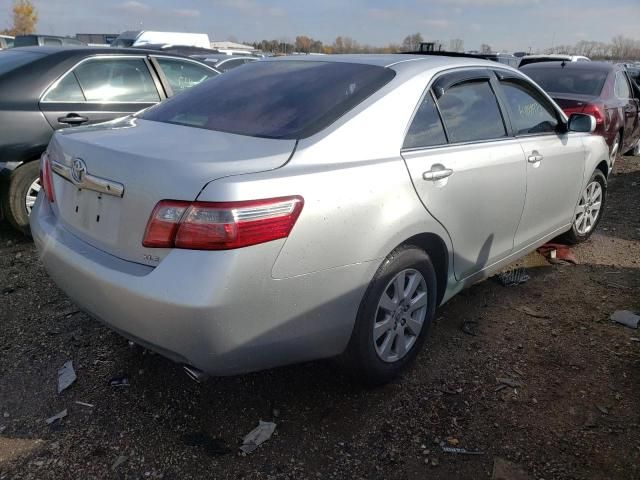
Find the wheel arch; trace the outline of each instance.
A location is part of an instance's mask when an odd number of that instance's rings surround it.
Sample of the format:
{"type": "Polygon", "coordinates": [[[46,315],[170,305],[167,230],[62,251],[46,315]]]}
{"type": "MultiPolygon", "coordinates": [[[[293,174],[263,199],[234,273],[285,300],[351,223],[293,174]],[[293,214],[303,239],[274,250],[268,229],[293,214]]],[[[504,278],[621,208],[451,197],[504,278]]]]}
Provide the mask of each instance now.
{"type": "Polygon", "coordinates": [[[435,233],[424,233],[416,234],[402,242],[399,246],[414,246],[423,250],[429,255],[436,273],[437,289],[437,306],[441,303],[447,287],[449,267],[449,252],[446,244],[442,238],[435,233]]]}

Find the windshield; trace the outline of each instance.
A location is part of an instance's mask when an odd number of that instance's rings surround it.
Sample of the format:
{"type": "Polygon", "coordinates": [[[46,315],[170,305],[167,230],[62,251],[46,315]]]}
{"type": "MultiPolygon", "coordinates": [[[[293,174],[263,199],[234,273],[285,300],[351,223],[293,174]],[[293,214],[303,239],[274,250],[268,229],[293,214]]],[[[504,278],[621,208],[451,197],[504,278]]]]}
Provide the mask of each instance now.
{"type": "Polygon", "coordinates": [[[307,137],[325,128],[391,80],[395,74],[392,70],[383,67],[350,63],[311,61],[272,61],[268,62],[254,62],[209,80],[148,110],[142,115],[143,119],[176,124],[250,136],[273,138],[294,139],[307,137]]]}
{"type": "Polygon", "coordinates": [[[2,75],[18,68],[29,63],[45,56],[45,55],[33,52],[10,50],[0,51],[0,75],[2,75]]]}
{"type": "Polygon", "coordinates": [[[565,93],[592,96],[599,96],[606,80],[608,73],[607,71],[599,70],[560,68],[531,67],[522,70],[546,91],[550,93],[565,93]]]}

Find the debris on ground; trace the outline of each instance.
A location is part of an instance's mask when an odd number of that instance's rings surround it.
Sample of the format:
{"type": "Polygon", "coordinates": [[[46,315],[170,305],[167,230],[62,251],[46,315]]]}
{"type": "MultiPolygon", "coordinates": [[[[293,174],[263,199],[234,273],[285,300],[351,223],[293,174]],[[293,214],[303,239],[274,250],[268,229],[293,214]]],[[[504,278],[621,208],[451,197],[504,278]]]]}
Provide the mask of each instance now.
{"type": "Polygon", "coordinates": [[[451,447],[444,445],[441,448],[443,452],[448,453],[454,454],[473,455],[484,455],[484,452],[478,451],[470,451],[464,448],[458,447],[451,447]]]}
{"type": "Polygon", "coordinates": [[[536,251],[546,258],[551,264],[572,264],[576,265],[579,263],[571,250],[569,246],[556,243],[548,243],[536,249],[538,250],[536,251]]]}
{"type": "Polygon", "coordinates": [[[113,463],[111,467],[112,472],[113,471],[128,460],[128,457],[123,455],[120,455],[113,463]]]}
{"type": "Polygon", "coordinates": [[[57,390],[58,394],[59,394],[73,384],[77,378],[76,374],[73,367],[73,361],[69,360],[70,361],[65,362],[63,366],[58,370],[58,386],[57,390]]]}
{"type": "Polygon", "coordinates": [[[75,401],[74,403],[78,405],[84,406],[86,407],[93,408],[95,405],[88,403],[80,401],[75,401]]]}
{"type": "Polygon", "coordinates": [[[67,416],[68,413],[66,408],[60,412],[46,419],[45,422],[49,425],[53,424],[53,423],[62,419],[67,416]]]}
{"type": "Polygon", "coordinates": [[[609,408],[605,406],[596,404],[596,408],[602,413],[606,415],[610,414],[609,413],[609,408]]]}
{"type": "Polygon", "coordinates": [[[478,332],[477,334],[478,321],[474,320],[464,320],[461,326],[461,330],[465,333],[472,336],[477,336],[478,332]]]}
{"type": "Polygon", "coordinates": [[[114,377],[109,381],[109,385],[113,387],[117,387],[119,388],[126,387],[130,387],[130,383],[128,377],[124,376],[116,376],[118,377],[114,377]]]}
{"type": "Polygon", "coordinates": [[[253,452],[257,447],[268,440],[272,435],[276,428],[276,424],[273,422],[265,422],[260,420],[257,427],[244,437],[242,446],[239,449],[246,454],[253,452]]]}
{"type": "Polygon", "coordinates": [[[0,426],[0,434],[4,432],[5,429],[6,431],[7,426],[0,426]]]}
{"type": "Polygon", "coordinates": [[[530,280],[530,276],[527,270],[523,267],[516,268],[505,271],[498,274],[494,277],[501,285],[507,287],[520,285],[525,283],[530,280]]]}
{"type": "Polygon", "coordinates": [[[200,447],[202,448],[211,455],[222,455],[231,453],[232,451],[224,440],[225,439],[211,437],[208,433],[199,432],[199,433],[186,434],[182,436],[183,443],[188,446],[195,447],[200,447]]]}
{"type": "Polygon", "coordinates": [[[611,315],[610,319],[615,322],[626,326],[635,329],[637,329],[640,322],[640,316],[630,311],[624,310],[620,310],[615,312],[611,315]]]}
{"type": "Polygon", "coordinates": [[[552,318],[549,315],[541,313],[527,306],[519,306],[514,309],[529,316],[536,318],[544,319],[548,319],[552,318]]]}
{"type": "Polygon", "coordinates": [[[518,388],[522,387],[522,383],[521,382],[514,379],[508,378],[497,378],[497,383],[509,387],[514,388],[518,388]]]}
{"type": "Polygon", "coordinates": [[[530,480],[529,476],[520,466],[501,458],[495,458],[494,461],[491,480],[530,480]]]}

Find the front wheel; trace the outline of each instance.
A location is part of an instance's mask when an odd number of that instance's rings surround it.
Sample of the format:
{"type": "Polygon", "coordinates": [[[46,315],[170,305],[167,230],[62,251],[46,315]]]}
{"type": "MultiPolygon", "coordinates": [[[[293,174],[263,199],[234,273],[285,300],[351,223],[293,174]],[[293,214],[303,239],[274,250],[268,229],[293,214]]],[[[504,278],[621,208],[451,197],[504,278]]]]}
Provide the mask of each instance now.
{"type": "Polygon", "coordinates": [[[343,356],[349,370],[361,381],[370,385],[387,383],[397,376],[414,361],[422,346],[435,313],[437,297],[435,272],[428,254],[419,248],[410,246],[397,249],[386,258],[371,282],[361,303],[350,342],[343,356]]]}
{"type": "Polygon", "coordinates": [[[607,186],[605,176],[600,170],[596,170],[592,175],[589,181],[581,194],[578,204],[575,211],[572,228],[561,238],[569,243],[574,244],[580,243],[586,241],[591,235],[597,226],[602,216],[606,201],[606,190],[607,186]]]}

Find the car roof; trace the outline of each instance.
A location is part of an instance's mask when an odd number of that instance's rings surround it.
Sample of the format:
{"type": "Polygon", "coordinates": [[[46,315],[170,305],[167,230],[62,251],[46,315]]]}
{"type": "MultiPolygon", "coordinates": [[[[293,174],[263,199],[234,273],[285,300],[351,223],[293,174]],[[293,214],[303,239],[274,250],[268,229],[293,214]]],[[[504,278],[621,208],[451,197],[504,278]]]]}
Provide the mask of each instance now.
{"type": "Polygon", "coordinates": [[[264,61],[300,61],[323,62],[353,63],[384,67],[392,67],[396,70],[417,68],[423,71],[425,67],[463,66],[508,67],[504,64],[482,59],[463,57],[451,57],[443,55],[424,55],[402,54],[335,54],[322,56],[312,55],[301,55],[293,56],[271,57],[264,61]]]}
{"type": "Polygon", "coordinates": [[[168,55],[180,57],[185,57],[183,55],[141,48],[126,48],[106,47],[96,46],[96,47],[81,45],[67,45],[63,46],[30,46],[13,48],[12,51],[25,51],[47,55],[58,55],[66,57],[78,56],[79,57],[98,54],[125,55],[139,55],[141,54],[168,55]]]}
{"type": "Polygon", "coordinates": [[[612,63],[594,61],[588,62],[575,62],[553,61],[548,62],[544,62],[528,64],[522,67],[521,70],[525,71],[531,69],[552,69],[554,68],[571,69],[609,72],[614,70],[618,67],[612,63]]]}

